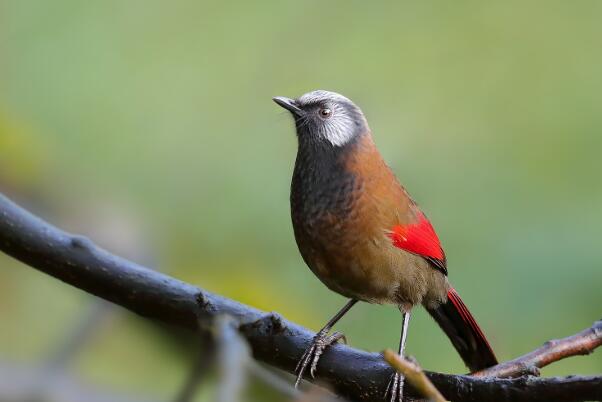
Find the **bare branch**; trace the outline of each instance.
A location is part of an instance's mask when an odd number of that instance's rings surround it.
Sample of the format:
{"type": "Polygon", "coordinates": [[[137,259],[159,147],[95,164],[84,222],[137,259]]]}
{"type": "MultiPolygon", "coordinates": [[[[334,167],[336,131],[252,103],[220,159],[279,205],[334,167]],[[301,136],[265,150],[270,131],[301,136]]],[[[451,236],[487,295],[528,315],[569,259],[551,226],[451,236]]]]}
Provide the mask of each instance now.
{"type": "Polygon", "coordinates": [[[419,366],[419,365],[403,358],[390,349],[386,349],[383,354],[385,361],[405,377],[405,378],[419,393],[430,401],[435,402],[448,402],[441,394],[428,378],[419,366]]]}
{"type": "Polygon", "coordinates": [[[238,330],[236,322],[231,318],[227,316],[221,316],[216,318],[215,327],[215,338],[217,346],[217,357],[219,373],[219,382],[217,393],[216,401],[221,402],[237,402],[241,400],[241,396],[246,380],[248,363],[251,358],[249,348],[246,342],[241,336],[238,330]]]}
{"type": "MultiPolygon", "coordinates": [[[[314,337],[313,333],[272,313],[269,314],[224,297],[216,295],[116,256],[96,246],[86,238],[69,234],[41,220],[0,195],[0,250],[37,269],[87,292],[110,301],[141,315],[198,331],[198,318],[210,325],[212,317],[224,314],[231,316],[241,325],[240,329],[250,346],[255,358],[292,373],[296,363],[314,337]]],[[[577,401],[602,399],[602,377],[581,377],[496,379],[426,372],[427,376],[446,398],[456,401],[577,401]]],[[[338,394],[353,400],[361,401],[380,400],[392,371],[381,355],[357,350],[344,345],[334,345],[324,353],[317,371],[317,381],[325,383],[338,394]]],[[[417,394],[409,387],[407,394],[417,394]]]]}
{"type": "Polygon", "coordinates": [[[552,363],[568,357],[591,354],[598,347],[602,344],[602,319],[591,325],[593,326],[576,334],[562,339],[548,341],[541,347],[531,352],[512,360],[502,363],[490,368],[474,373],[475,376],[504,378],[511,377],[518,377],[524,375],[539,375],[539,369],[544,367],[552,363]]]}

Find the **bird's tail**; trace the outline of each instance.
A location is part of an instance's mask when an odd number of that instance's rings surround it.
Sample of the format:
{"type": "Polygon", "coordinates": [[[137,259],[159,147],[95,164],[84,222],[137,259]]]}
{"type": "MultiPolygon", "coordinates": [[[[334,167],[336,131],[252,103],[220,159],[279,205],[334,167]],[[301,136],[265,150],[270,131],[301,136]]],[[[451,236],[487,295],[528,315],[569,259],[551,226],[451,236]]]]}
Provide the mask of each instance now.
{"type": "Polygon", "coordinates": [[[472,372],[484,369],[497,364],[497,359],[492,349],[480,328],[455,289],[451,288],[447,294],[447,301],[436,308],[427,310],[439,325],[449,338],[451,342],[460,355],[464,362],[472,372]]]}

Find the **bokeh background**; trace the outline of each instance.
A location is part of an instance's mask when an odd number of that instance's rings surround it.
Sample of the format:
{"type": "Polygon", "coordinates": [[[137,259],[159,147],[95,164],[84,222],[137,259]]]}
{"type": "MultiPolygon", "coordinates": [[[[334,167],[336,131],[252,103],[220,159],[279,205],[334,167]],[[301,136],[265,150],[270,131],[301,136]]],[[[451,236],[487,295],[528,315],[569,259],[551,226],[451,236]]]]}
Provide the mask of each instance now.
{"type": "MultiPolygon", "coordinates": [[[[5,1],[0,1],[0,191],[63,228],[86,234],[107,248],[215,292],[285,316],[316,331],[345,301],[326,289],[304,265],[296,249],[289,216],[288,193],[296,146],[291,118],[270,101],[273,95],[296,96],[317,88],[339,91],[357,102],[368,116],[377,144],[395,172],[434,222],[449,257],[450,277],[492,341],[500,359],[510,359],[550,339],[575,333],[601,317],[602,290],[602,3],[595,1],[563,2],[392,2],[388,4],[353,1],[262,2],[150,1],[5,1]]],[[[69,372],[93,388],[169,401],[184,381],[194,357],[157,326],[122,310],[98,306],[94,298],[0,255],[0,367],[27,369],[49,362],[80,326],[90,333],[68,364],[69,372]]],[[[393,307],[359,305],[339,325],[354,346],[376,351],[397,346],[400,316],[393,307]]],[[[457,373],[466,370],[444,335],[422,310],[415,311],[407,348],[426,369],[457,373]]],[[[598,354],[566,360],[542,371],[546,375],[600,373],[602,360],[598,354]]],[[[247,400],[282,400],[269,390],[252,384],[247,400]]],[[[198,400],[211,400],[211,391],[202,390],[198,400]]]]}

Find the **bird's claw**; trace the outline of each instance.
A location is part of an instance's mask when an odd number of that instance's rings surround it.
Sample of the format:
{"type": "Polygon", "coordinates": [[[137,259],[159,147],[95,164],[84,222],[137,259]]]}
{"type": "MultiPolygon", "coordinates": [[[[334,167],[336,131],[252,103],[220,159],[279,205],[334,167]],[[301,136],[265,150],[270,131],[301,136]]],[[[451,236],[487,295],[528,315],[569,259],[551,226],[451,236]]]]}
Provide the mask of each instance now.
{"type": "Polygon", "coordinates": [[[403,402],[403,390],[405,377],[396,371],[391,377],[388,383],[385,393],[384,398],[390,402],[403,402]]]}
{"type": "Polygon", "coordinates": [[[314,338],[309,348],[304,352],[295,369],[295,373],[297,376],[295,383],[295,388],[297,388],[308,366],[309,366],[310,377],[315,378],[315,373],[319,359],[326,348],[332,344],[342,340],[346,344],[346,339],[345,335],[339,332],[335,332],[329,336],[326,331],[320,331],[314,338]]]}

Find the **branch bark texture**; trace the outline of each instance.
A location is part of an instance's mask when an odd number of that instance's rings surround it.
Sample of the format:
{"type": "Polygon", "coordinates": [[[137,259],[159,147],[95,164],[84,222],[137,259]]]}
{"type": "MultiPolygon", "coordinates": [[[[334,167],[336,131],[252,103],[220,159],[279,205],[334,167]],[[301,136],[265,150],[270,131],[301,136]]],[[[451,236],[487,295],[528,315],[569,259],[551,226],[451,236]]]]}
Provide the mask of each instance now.
{"type": "MultiPolygon", "coordinates": [[[[218,315],[230,315],[240,324],[240,331],[249,343],[256,358],[276,367],[292,373],[298,360],[314,337],[314,333],[273,313],[267,313],[201,289],[114,255],[96,246],[87,238],[67,233],[47,223],[0,195],[0,250],[26,264],[78,288],[119,305],[140,315],[197,331],[199,320],[210,319],[218,315]]],[[[554,378],[521,377],[512,379],[486,378],[425,372],[433,383],[448,400],[472,402],[481,401],[573,401],[602,399],[602,377],[580,377],[574,376],[554,378]]],[[[317,380],[329,386],[338,394],[355,401],[380,401],[392,370],[379,354],[360,351],[344,345],[334,345],[324,353],[317,370],[317,380]]],[[[409,386],[406,394],[418,396],[409,386]]]]}

